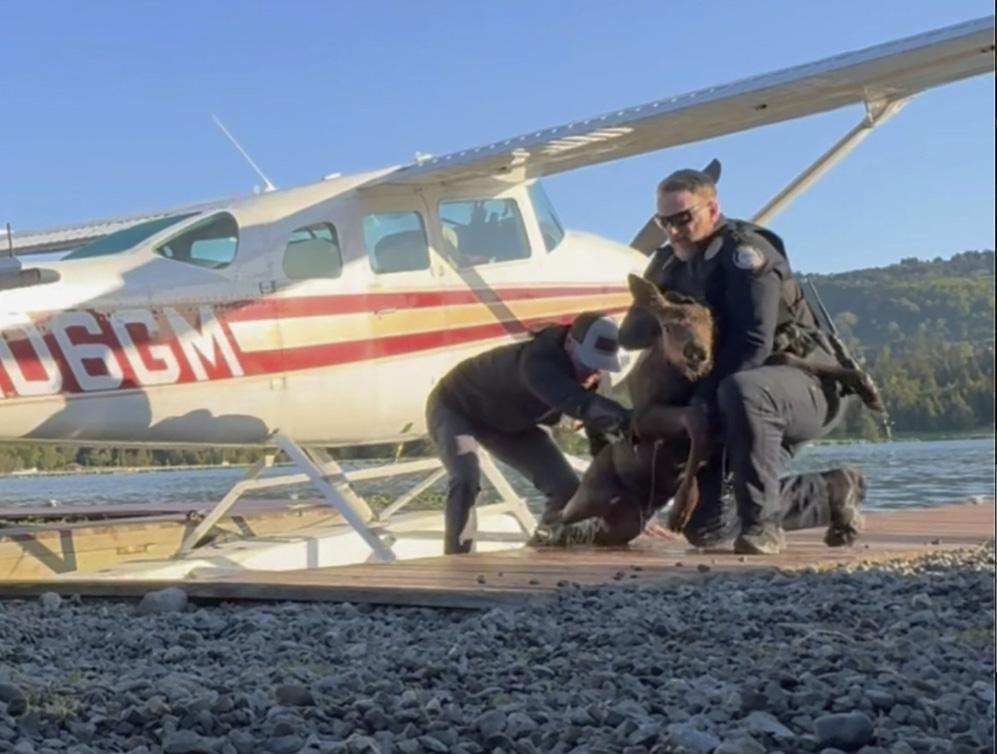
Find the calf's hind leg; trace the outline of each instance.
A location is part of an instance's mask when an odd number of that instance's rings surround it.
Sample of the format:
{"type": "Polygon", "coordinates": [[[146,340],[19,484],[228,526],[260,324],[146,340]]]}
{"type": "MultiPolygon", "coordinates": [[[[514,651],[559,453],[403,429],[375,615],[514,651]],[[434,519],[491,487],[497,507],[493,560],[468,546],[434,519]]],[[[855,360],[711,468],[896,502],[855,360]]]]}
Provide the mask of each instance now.
{"type": "Polygon", "coordinates": [[[618,497],[609,506],[605,516],[594,516],[568,524],[563,523],[541,524],[534,533],[528,544],[532,546],[544,546],[565,547],[575,545],[592,545],[604,547],[624,546],[640,534],[644,523],[640,508],[630,497],[618,497]]]}
{"type": "Polygon", "coordinates": [[[613,449],[611,444],[600,451],[586,470],[576,491],[560,511],[545,511],[542,521],[548,524],[570,524],[596,516],[603,517],[609,512],[611,501],[625,491],[620,483],[615,469],[613,449]]]}

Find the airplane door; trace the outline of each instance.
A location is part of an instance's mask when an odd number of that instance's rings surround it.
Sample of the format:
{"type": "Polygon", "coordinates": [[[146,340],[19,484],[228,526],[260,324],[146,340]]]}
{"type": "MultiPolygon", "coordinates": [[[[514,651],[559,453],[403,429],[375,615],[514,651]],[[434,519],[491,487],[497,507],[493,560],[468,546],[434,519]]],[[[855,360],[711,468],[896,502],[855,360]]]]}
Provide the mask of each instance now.
{"type": "Polygon", "coordinates": [[[532,300],[539,271],[533,245],[525,222],[520,188],[498,191],[465,190],[444,194],[435,203],[440,245],[446,252],[442,281],[453,303],[446,309],[452,363],[491,347],[523,336],[528,331],[535,307],[532,300]]]}
{"type": "Polygon", "coordinates": [[[363,196],[360,223],[360,241],[366,258],[364,268],[367,279],[369,322],[368,374],[376,386],[376,402],[365,413],[376,427],[378,436],[401,440],[420,436],[425,432],[424,409],[426,399],[447,360],[447,338],[446,299],[441,290],[440,277],[443,266],[431,228],[432,211],[422,195],[411,190],[397,195],[363,196]]]}
{"type": "Polygon", "coordinates": [[[274,228],[274,291],[269,304],[278,327],[281,346],[280,373],[271,381],[273,389],[285,395],[279,427],[301,443],[348,444],[363,442],[368,433],[368,423],[358,408],[374,402],[373,389],[365,374],[364,353],[370,338],[365,302],[366,284],[352,232],[352,214],[349,207],[339,204],[315,206],[286,220],[274,228]]]}

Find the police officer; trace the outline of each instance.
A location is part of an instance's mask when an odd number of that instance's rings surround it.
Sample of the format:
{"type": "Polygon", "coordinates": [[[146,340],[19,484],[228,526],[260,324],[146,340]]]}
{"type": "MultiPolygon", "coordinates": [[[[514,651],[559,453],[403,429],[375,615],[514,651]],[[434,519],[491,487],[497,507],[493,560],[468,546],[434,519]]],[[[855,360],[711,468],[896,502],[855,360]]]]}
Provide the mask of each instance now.
{"type": "Polygon", "coordinates": [[[449,476],[445,513],[444,551],[448,554],[470,552],[473,535],[468,523],[480,486],[479,445],[523,474],[547,499],[548,512],[561,509],[578,487],[578,477],[542,425],[556,425],[563,414],[583,422],[591,436],[621,433],[630,426],[630,410],[594,392],[605,371],[619,371],[617,325],[598,311],[579,314],[571,326],[553,325],[542,329],[529,340],[499,347],[461,362],[444,377],[429,396],[426,412],[428,430],[449,476]]]}
{"type": "MultiPolygon", "coordinates": [[[[712,309],[718,327],[714,370],[699,386],[692,402],[682,413],[683,424],[704,431],[720,430],[724,441],[700,476],[701,502],[684,534],[693,544],[710,547],[735,538],[734,551],[747,554],[775,554],[785,548],[784,530],[827,525],[826,543],[835,546],[852,542],[862,521],[858,511],[866,486],[858,471],[844,469],[779,479],[796,446],[829,433],[841,415],[843,400],[835,384],[825,384],[797,367],[765,365],[771,354],[784,350],[809,359],[837,363],[791,270],[781,238],[770,231],[747,222],[725,218],[720,212],[714,179],[697,170],[679,170],[658,185],[656,222],[667,235],[668,243],[656,251],[644,275],[661,289],[675,291],[701,300],[712,309]],[[725,470],[731,474],[733,497],[724,494],[725,470]]],[[[630,349],[646,346],[658,325],[650,316],[634,308],[621,326],[621,344],[630,349]]]]}

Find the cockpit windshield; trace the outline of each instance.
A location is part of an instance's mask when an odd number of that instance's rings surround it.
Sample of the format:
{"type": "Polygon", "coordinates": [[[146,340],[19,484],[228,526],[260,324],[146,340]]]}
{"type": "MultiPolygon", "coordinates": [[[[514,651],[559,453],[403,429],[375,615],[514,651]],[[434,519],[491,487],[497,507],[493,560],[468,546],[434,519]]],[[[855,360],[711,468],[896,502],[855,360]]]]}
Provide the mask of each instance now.
{"type": "Polygon", "coordinates": [[[198,214],[195,212],[154,219],[134,225],[108,235],[74,250],[62,259],[66,260],[82,259],[110,255],[129,250],[162,230],[198,214]]]}
{"type": "Polygon", "coordinates": [[[539,181],[530,187],[529,194],[539,223],[545,246],[548,252],[552,251],[559,245],[565,234],[563,227],[554,210],[553,206],[539,181]]]}

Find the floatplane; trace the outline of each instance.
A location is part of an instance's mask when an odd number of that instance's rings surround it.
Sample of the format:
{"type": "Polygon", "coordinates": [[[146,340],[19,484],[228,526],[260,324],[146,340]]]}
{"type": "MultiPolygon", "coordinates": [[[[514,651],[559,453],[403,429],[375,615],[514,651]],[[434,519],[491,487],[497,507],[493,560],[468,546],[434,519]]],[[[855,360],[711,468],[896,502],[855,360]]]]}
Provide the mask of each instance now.
{"type": "MultiPolygon", "coordinates": [[[[0,263],[0,437],[2,441],[164,446],[257,446],[282,450],[300,472],[275,478],[261,477],[269,453],[216,505],[185,524],[165,553],[126,542],[123,525],[105,527],[124,566],[110,570],[116,578],[178,578],[207,567],[279,570],[440,554],[442,515],[404,511],[405,506],[444,475],[435,459],[402,462],[346,473],[327,451],[329,447],[412,440],[425,436],[423,404],[433,384],[458,360],[521,336],[544,322],[566,321],[587,308],[621,313],[630,301],[623,282],[664,239],[652,221],[642,228],[629,246],[563,228],[538,179],[560,172],[858,104],[866,108],[860,121],[754,217],[766,223],[913,96],[927,89],[994,70],[994,20],[991,16],[819,61],[642,105],[439,157],[235,200],[8,237],[12,255],[0,263]],[[329,505],[302,530],[222,543],[215,534],[237,500],[247,492],[310,481],[329,505]],[[353,486],[360,480],[399,474],[429,474],[377,514],[353,486]],[[32,263],[32,253],[68,251],[60,261],[32,263]]],[[[493,462],[484,467],[501,500],[477,509],[479,549],[517,547],[533,529],[535,519],[493,462]]],[[[86,548],[56,539],[47,545],[40,533],[23,530],[0,541],[11,564],[33,559],[53,571],[87,571],[86,548]]],[[[17,567],[7,566],[4,576],[17,578],[17,567]]]]}

